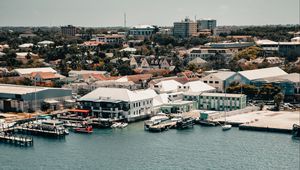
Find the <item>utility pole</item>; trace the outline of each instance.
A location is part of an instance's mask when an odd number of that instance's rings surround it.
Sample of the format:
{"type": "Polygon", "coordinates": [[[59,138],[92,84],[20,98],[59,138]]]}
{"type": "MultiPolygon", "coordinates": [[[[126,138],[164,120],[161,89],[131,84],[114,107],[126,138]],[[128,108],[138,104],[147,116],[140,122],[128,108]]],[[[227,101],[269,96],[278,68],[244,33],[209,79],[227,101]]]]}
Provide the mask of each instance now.
{"type": "Polygon", "coordinates": [[[35,112],[37,109],[37,103],[36,90],[36,77],[34,78],[35,82],[35,112]]]}
{"type": "Polygon", "coordinates": [[[126,13],[124,13],[124,28],[126,28],[126,13]]]}

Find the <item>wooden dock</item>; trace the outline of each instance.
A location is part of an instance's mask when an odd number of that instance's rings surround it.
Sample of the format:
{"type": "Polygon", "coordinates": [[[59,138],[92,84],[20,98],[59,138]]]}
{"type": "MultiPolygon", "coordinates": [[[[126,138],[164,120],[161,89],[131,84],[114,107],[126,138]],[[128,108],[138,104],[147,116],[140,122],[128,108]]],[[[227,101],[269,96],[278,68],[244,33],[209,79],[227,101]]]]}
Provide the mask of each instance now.
{"type": "Polygon", "coordinates": [[[281,133],[292,134],[292,130],[290,129],[279,128],[271,127],[255,126],[244,124],[242,125],[240,125],[239,128],[241,130],[257,131],[273,132],[281,133]]]}
{"type": "Polygon", "coordinates": [[[19,146],[23,146],[27,147],[29,146],[33,146],[33,138],[31,137],[26,137],[11,135],[10,134],[8,135],[1,134],[0,137],[0,142],[14,145],[19,146]]]}
{"type": "Polygon", "coordinates": [[[53,137],[62,137],[66,135],[66,133],[64,129],[62,130],[58,129],[51,131],[47,130],[39,129],[30,128],[25,126],[17,126],[19,127],[15,127],[14,130],[15,132],[23,134],[32,135],[46,136],[53,137]]]}
{"type": "Polygon", "coordinates": [[[161,132],[165,130],[167,130],[171,128],[174,128],[176,126],[176,122],[174,121],[165,121],[167,122],[163,122],[156,125],[152,125],[149,127],[149,131],[154,132],[161,132]]]}

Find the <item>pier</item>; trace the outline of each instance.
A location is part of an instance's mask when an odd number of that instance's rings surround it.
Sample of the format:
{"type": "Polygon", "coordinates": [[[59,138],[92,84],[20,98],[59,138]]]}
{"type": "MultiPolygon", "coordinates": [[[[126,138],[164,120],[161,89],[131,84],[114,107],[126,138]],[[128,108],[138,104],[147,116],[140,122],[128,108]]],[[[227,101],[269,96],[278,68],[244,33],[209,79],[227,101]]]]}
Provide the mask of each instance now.
{"type": "MultiPolygon", "coordinates": [[[[260,131],[273,132],[284,133],[291,134],[292,130],[293,124],[299,124],[299,120],[300,116],[299,112],[294,112],[280,111],[274,112],[276,111],[256,111],[254,112],[247,113],[236,115],[230,116],[226,118],[226,122],[227,124],[231,124],[233,126],[239,127],[240,130],[260,131]]],[[[213,122],[224,123],[224,118],[221,118],[213,120],[213,122]]]]}
{"type": "Polygon", "coordinates": [[[167,122],[163,122],[156,125],[152,125],[149,127],[149,131],[156,132],[163,132],[161,131],[167,130],[171,128],[175,128],[176,126],[176,122],[174,121],[165,121],[167,122]]]}
{"type": "Polygon", "coordinates": [[[27,147],[29,146],[33,146],[33,138],[31,137],[27,137],[17,136],[9,134],[10,135],[0,134],[0,142],[14,145],[19,146],[23,146],[27,147]]]}
{"type": "Polygon", "coordinates": [[[21,133],[21,134],[36,135],[42,136],[57,137],[62,137],[66,135],[65,130],[63,129],[57,129],[52,131],[48,130],[39,129],[31,128],[27,126],[19,126],[14,128],[14,132],[21,133]]]}

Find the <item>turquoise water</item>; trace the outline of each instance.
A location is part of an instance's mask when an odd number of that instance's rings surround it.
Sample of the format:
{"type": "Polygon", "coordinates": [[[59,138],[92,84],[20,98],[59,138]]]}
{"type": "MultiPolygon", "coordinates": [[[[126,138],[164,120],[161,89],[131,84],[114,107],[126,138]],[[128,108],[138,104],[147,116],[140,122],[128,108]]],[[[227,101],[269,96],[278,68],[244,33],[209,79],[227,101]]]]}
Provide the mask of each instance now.
{"type": "Polygon", "coordinates": [[[290,135],[273,133],[242,131],[234,128],[229,131],[223,132],[220,127],[203,127],[196,125],[193,129],[183,130],[171,130],[160,133],[151,133],[144,131],[142,122],[131,124],[126,129],[109,129],[105,130],[95,129],[94,133],[90,135],[86,134],[77,134],[71,133],[63,139],[51,139],[40,137],[34,137],[34,146],[26,148],[13,146],[5,144],[0,144],[0,169],[8,170],[11,169],[36,169],[40,170],[53,169],[57,170],[66,169],[126,169],[130,170],[153,169],[225,169],[278,169],[298,170],[300,165],[300,142],[292,139],[290,135]]]}

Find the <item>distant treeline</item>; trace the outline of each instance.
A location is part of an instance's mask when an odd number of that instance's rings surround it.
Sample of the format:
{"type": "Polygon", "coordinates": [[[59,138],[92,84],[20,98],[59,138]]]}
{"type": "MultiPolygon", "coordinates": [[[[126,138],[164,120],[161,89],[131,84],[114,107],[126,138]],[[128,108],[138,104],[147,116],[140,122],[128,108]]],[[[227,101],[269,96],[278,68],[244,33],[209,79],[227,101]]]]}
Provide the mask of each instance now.
{"type": "Polygon", "coordinates": [[[291,37],[292,39],[294,35],[291,33],[288,32],[296,32],[300,31],[300,26],[298,25],[294,25],[296,26],[254,26],[236,30],[237,31],[232,31],[230,35],[249,35],[257,37],[263,39],[269,39],[275,41],[290,41],[291,37]]]}

